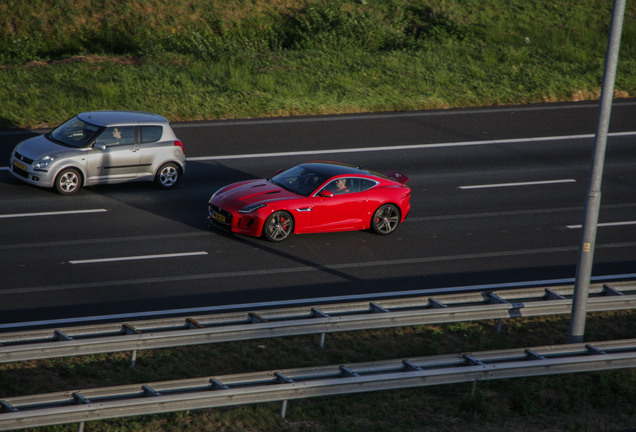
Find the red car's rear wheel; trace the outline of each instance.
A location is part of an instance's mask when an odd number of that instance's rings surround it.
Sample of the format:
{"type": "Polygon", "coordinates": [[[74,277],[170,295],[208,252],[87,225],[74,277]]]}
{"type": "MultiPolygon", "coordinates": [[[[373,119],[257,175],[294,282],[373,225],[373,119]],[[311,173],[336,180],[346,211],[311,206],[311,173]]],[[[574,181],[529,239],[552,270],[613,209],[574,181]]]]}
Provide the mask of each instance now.
{"type": "Polygon", "coordinates": [[[372,219],[371,227],[374,232],[378,234],[384,235],[392,233],[397,227],[400,221],[400,211],[397,206],[390,204],[386,204],[379,207],[375,212],[372,219]]]}

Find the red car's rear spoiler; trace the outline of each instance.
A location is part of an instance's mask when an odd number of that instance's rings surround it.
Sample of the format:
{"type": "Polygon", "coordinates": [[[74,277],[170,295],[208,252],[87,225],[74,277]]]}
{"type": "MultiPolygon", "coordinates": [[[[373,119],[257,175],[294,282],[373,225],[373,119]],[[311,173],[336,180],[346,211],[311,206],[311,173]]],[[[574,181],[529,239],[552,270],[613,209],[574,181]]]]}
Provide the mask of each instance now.
{"type": "Polygon", "coordinates": [[[400,183],[404,184],[409,181],[409,177],[405,176],[405,175],[395,171],[391,171],[384,174],[387,176],[399,182],[400,183]]]}

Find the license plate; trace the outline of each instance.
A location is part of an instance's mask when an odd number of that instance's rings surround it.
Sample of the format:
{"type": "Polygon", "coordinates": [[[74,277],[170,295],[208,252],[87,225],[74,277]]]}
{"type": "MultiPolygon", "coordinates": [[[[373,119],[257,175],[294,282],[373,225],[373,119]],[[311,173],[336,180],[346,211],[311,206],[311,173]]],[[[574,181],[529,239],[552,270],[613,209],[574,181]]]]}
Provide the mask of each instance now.
{"type": "Polygon", "coordinates": [[[26,165],[22,163],[17,161],[18,160],[14,160],[14,166],[15,166],[20,169],[26,171],[27,167],[26,165]]]}
{"type": "Polygon", "coordinates": [[[225,216],[213,211],[212,217],[217,220],[221,222],[226,223],[226,218],[225,216]]]}

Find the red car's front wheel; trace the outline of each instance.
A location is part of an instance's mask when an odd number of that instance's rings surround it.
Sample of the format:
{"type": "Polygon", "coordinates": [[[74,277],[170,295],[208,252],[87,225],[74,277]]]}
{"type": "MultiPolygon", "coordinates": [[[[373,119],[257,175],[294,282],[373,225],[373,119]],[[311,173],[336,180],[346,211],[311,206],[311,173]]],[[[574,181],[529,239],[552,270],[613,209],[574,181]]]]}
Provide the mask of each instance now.
{"type": "Polygon", "coordinates": [[[294,223],[293,219],[290,214],[284,211],[279,211],[270,215],[265,222],[263,229],[263,237],[268,240],[274,242],[279,242],[284,240],[293,233],[294,223]]]}

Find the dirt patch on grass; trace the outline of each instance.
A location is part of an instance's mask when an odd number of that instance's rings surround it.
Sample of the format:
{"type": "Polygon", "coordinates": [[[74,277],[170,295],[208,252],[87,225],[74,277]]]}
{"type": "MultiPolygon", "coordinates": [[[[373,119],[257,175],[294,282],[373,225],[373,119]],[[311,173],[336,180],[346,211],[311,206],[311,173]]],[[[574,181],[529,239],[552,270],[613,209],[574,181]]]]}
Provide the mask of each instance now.
{"type": "Polygon", "coordinates": [[[0,69],[8,69],[18,67],[36,68],[39,67],[52,66],[76,63],[109,63],[128,66],[140,65],[141,59],[133,57],[121,56],[117,56],[113,57],[109,56],[73,56],[68,58],[56,60],[48,61],[35,60],[22,65],[12,66],[0,65],[0,69]]]}

